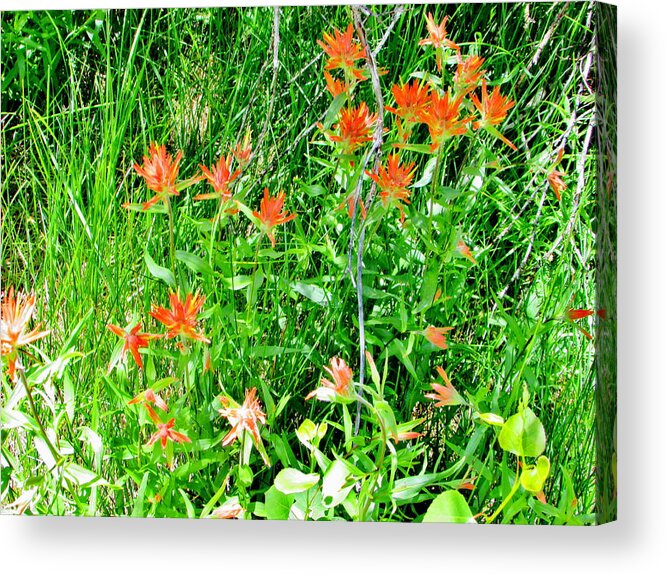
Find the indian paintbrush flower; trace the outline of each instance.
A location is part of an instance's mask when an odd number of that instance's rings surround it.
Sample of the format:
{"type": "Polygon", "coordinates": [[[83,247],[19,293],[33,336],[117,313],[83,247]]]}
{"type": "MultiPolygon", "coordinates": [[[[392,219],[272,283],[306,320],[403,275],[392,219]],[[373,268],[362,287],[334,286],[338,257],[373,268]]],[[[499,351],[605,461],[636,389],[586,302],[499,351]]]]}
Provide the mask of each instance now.
{"type": "Polygon", "coordinates": [[[506,138],[495,129],[496,126],[503,122],[506,117],[508,110],[514,106],[515,102],[506,97],[501,95],[499,91],[499,86],[495,87],[489,97],[485,77],[482,81],[482,97],[480,101],[475,93],[470,94],[470,99],[480,114],[481,118],[473,123],[473,128],[476,129],[482,128],[500,139],[514,151],[518,148],[506,138]]]}
{"type": "Polygon", "coordinates": [[[347,107],[340,110],[339,121],[334,127],[335,133],[329,135],[330,140],[340,144],[342,153],[345,154],[351,154],[365,143],[372,140],[371,132],[373,127],[377,120],[377,114],[371,114],[364,101],[357,107],[347,107]]]}
{"type": "Polygon", "coordinates": [[[321,387],[317,388],[308,394],[305,399],[308,400],[315,397],[321,401],[325,401],[329,402],[338,400],[343,402],[347,402],[354,399],[354,388],[352,378],[353,374],[352,369],[348,367],[343,359],[337,357],[333,357],[330,362],[330,367],[326,366],[323,368],[331,377],[333,381],[323,378],[321,380],[321,387]]]}
{"type": "Polygon", "coordinates": [[[180,335],[187,338],[209,343],[211,342],[202,333],[197,330],[197,316],[205,300],[204,295],[194,294],[196,295],[188,294],[183,302],[180,298],[180,292],[169,294],[170,309],[153,305],[150,315],[162,323],[167,327],[168,331],[166,335],[167,338],[174,338],[180,335]]]}
{"type": "Polygon", "coordinates": [[[380,165],[377,173],[368,173],[368,176],[376,183],[380,190],[380,197],[385,207],[394,206],[398,208],[401,216],[400,219],[403,223],[405,216],[402,202],[409,204],[410,191],[407,188],[413,180],[415,164],[413,162],[405,166],[400,166],[400,157],[396,154],[391,154],[388,158],[386,167],[380,165]]]}
{"type": "Polygon", "coordinates": [[[148,447],[159,441],[162,449],[165,449],[168,440],[178,443],[191,443],[191,440],[184,434],[173,429],[175,425],[175,418],[171,418],[167,423],[162,422],[152,409],[148,410],[153,423],[157,426],[157,431],[152,434],[147,443],[148,447]]]}
{"type": "Polygon", "coordinates": [[[0,323],[0,355],[7,358],[9,377],[14,380],[16,368],[21,366],[18,354],[19,348],[35,341],[48,335],[50,331],[40,331],[38,326],[31,331],[25,331],[35,309],[35,298],[34,294],[27,295],[19,293],[14,296],[14,288],[10,287],[2,301],[0,323]]]}
{"type": "Polygon", "coordinates": [[[430,149],[433,152],[439,148],[445,140],[453,136],[465,134],[468,130],[466,125],[473,117],[460,118],[460,107],[462,100],[462,96],[454,97],[450,90],[440,96],[435,92],[431,92],[429,105],[425,110],[420,111],[418,115],[421,121],[427,124],[432,142],[430,149]]]}
{"type": "MultiPolygon", "coordinates": [[[[240,175],[241,171],[237,170],[231,173],[230,168],[232,155],[228,155],[226,158],[222,155],[210,171],[204,164],[199,166],[204,176],[213,187],[214,192],[195,195],[194,200],[218,199],[224,203],[232,201],[232,193],[230,187],[231,183],[240,175]]],[[[238,209],[228,208],[226,212],[232,214],[238,212],[238,209]]]]}
{"type": "Polygon", "coordinates": [[[317,40],[317,42],[327,55],[329,59],[324,67],[328,70],[341,69],[344,73],[347,80],[365,80],[366,78],[362,70],[356,68],[356,61],[367,58],[364,48],[354,38],[354,29],[351,22],[343,34],[338,29],[334,29],[333,35],[326,33],[323,34],[323,40],[317,40]]]}
{"type": "Polygon", "coordinates": [[[466,96],[476,88],[486,72],[480,68],[485,60],[479,56],[471,55],[464,59],[458,54],[458,62],[456,72],[453,78],[454,94],[466,96]]]}
{"type": "Polygon", "coordinates": [[[234,158],[238,164],[241,171],[245,169],[249,164],[252,154],[252,150],[251,131],[247,130],[242,142],[237,143],[232,152],[234,158]]]}
{"type": "Polygon", "coordinates": [[[547,174],[547,180],[557,199],[559,202],[561,199],[561,192],[567,188],[567,186],[562,179],[562,176],[566,176],[566,173],[560,171],[555,169],[559,164],[563,157],[564,149],[563,147],[559,149],[556,160],[547,174]]]}
{"type": "Polygon", "coordinates": [[[218,411],[223,417],[227,419],[232,428],[223,439],[222,445],[227,446],[240,436],[243,431],[249,432],[262,456],[266,465],[271,465],[264,450],[261,437],[259,432],[258,423],[266,424],[266,416],[259,401],[256,396],[257,392],[256,388],[247,389],[243,405],[232,408],[230,399],[224,396],[219,399],[224,408],[218,411]]]}
{"type": "Polygon", "coordinates": [[[398,119],[398,129],[400,136],[403,141],[407,139],[411,133],[412,127],[417,123],[421,122],[420,114],[426,112],[430,103],[429,94],[429,87],[416,81],[401,86],[394,84],[391,89],[396,105],[396,107],[386,106],[385,109],[394,114],[404,121],[404,127],[398,119]]]}
{"type": "Polygon", "coordinates": [[[445,371],[441,366],[437,366],[436,368],[445,385],[434,382],[430,384],[434,392],[435,393],[426,394],[425,397],[436,401],[435,407],[439,407],[449,405],[458,405],[465,404],[465,401],[452,385],[445,371]]]}
{"type": "Polygon", "coordinates": [[[261,231],[269,238],[273,247],[277,244],[273,231],[274,227],[288,222],[296,217],[295,213],[289,214],[282,211],[285,199],[285,193],[281,191],[276,197],[270,196],[268,188],[264,188],[264,196],[260,203],[260,208],[259,212],[253,210],[253,215],[260,220],[261,231]]]}
{"type": "Polygon", "coordinates": [[[424,330],[423,334],[430,343],[443,350],[447,349],[448,345],[447,346],[446,334],[452,330],[453,330],[453,327],[439,327],[429,326],[424,330]]]}
{"type": "Polygon", "coordinates": [[[139,322],[129,330],[112,324],[107,324],[107,328],[116,335],[124,340],[123,346],[119,355],[113,358],[109,364],[108,371],[110,373],[116,363],[124,359],[128,350],[132,355],[139,368],[143,370],[143,364],[139,349],[148,347],[150,340],[163,337],[162,335],[156,334],[143,333],[139,331],[143,325],[139,322]]]}
{"type": "Polygon", "coordinates": [[[419,41],[418,46],[432,45],[436,50],[436,60],[438,72],[442,70],[442,48],[449,48],[456,51],[460,50],[459,46],[447,38],[446,24],[449,16],[445,16],[439,25],[435,23],[433,13],[428,13],[426,17],[426,25],[428,33],[427,37],[419,41]]]}
{"type": "MultiPolygon", "coordinates": [[[[141,392],[131,400],[128,403],[128,405],[143,403],[147,407],[151,404],[166,412],[168,411],[168,407],[166,402],[150,388],[148,388],[141,392]]],[[[149,414],[150,412],[153,410],[149,410],[149,414]]]]}

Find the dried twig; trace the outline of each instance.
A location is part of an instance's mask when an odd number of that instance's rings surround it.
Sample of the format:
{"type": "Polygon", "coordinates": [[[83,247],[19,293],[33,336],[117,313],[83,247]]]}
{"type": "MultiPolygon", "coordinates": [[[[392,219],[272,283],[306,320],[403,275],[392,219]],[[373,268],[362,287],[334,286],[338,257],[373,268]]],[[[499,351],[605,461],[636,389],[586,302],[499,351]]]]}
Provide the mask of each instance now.
{"type": "MultiPolygon", "coordinates": [[[[374,170],[377,171],[380,161],[384,125],[383,116],[384,105],[379,76],[374,55],[370,49],[358,6],[352,6],[353,20],[356,32],[367,56],[367,65],[377,106],[377,116],[371,149],[365,155],[354,193],[354,200],[348,257],[348,271],[353,284],[354,277],[351,267],[351,263],[353,247],[354,227],[361,195],[363,180],[362,175],[370,159],[374,155],[374,170]]],[[[363,255],[365,232],[365,224],[361,221],[357,248],[356,269],[356,279],[357,301],[359,328],[359,396],[362,397],[365,372],[365,332],[363,302],[363,285],[362,281],[363,255]]],[[[361,403],[357,401],[357,408],[354,432],[357,435],[360,425],[361,403]]],[[[368,197],[368,208],[374,195],[376,185],[373,180],[368,197]]]]}

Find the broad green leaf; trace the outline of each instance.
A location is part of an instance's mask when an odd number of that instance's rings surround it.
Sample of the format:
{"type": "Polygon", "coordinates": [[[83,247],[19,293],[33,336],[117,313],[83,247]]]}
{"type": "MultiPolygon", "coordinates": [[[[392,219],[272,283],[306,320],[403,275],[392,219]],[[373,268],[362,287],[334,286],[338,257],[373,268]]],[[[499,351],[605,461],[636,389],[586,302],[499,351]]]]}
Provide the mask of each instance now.
{"type": "Polygon", "coordinates": [[[324,476],[322,488],[323,502],[324,506],[328,508],[334,507],[344,500],[353,486],[353,483],[348,482],[349,471],[346,465],[342,461],[334,460],[329,467],[324,476]]]}
{"type": "Polygon", "coordinates": [[[458,491],[452,490],[440,494],[430,505],[423,519],[423,522],[471,523],[476,523],[472,513],[464,497],[458,491]]]}
{"type": "Polygon", "coordinates": [[[541,422],[529,407],[525,407],[520,411],[509,418],[503,426],[499,436],[499,441],[501,448],[518,456],[537,457],[544,451],[546,444],[546,440],[545,431],[541,422]]]}
{"type": "Polygon", "coordinates": [[[296,435],[299,440],[304,445],[309,449],[312,447],[311,442],[316,436],[317,429],[315,424],[309,419],[305,419],[296,431],[296,435]]]}
{"type": "Polygon", "coordinates": [[[201,257],[185,251],[176,250],[175,255],[177,260],[181,261],[194,272],[209,276],[213,274],[213,270],[209,264],[201,257]]]}
{"type": "Polygon", "coordinates": [[[319,480],[319,475],[315,473],[310,474],[306,474],[296,469],[290,468],[286,468],[279,472],[275,479],[274,486],[280,491],[285,494],[291,494],[305,491],[317,484],[319,480]]]}
{"type": "Polygon", "coordinates": [[[173,273],[168,269],[158,265],[152,258],[147,250],[144,254],[144,259],[149,271],[152,276],[163,281],[172,288],[176,288],[176,282],[173,273]]]}
{"type": "Polygon", "coordinates": [[[535,466],[528,466],[523,469],[520,479],[522,486],[528,491],[532,493],[538,493],[541,491],[550,471],[550,463],[547,457],[542,455],[538,458],[535,466]]]}
{"type": "Polygon", "coordinates": [[[375,409],[388,437],[397,442],[398,436],[397,425],[393,411],[388,403],[383,400],[377,400],[374,405],[375,409]]]}
{"type": "Polygon", "coordinates": [[[424,168],[422,177],[415,183],[411,187],[414,189],[418,189],[427,186],[431,183],[433,176],[437,158],[433,157],[429,159],[424,168]]]}
{"type": "Polygon", "coordinates": [[[347,93],[341,93],[336,96],[333,100],[325,114],[325,118],[323,123],[324,129],[328,129],[333,123],[336,120],[338,113],[343,106],[347,100],[347,93]]]}
{"type": "Polygon", "coordinates": [[[328,305],[332,298],[331,293],[318,285],[302,282],[293,282],[289,284],[290,289],[302,295],[317,304],[324,307],[328,305]]]}
{"type": "Polygon", "coordinates": [[[285,494],[279,491],[275,486],[271,486],[265,493],[264,506],[264,510],[266,514],[266,518],[270,520],[287,520],[289,517],[289,512],[294,500],[294,496],[285,494]]]}

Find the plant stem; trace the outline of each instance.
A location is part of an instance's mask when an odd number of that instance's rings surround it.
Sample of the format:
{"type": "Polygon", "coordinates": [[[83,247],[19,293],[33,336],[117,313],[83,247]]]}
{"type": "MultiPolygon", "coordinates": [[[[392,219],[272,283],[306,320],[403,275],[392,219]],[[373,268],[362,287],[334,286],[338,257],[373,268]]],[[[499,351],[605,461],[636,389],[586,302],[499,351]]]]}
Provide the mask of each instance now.
{"type": "Polygon", "coordinates": [[[516,476],[514,483],[511,490],[507,496],[502,502],[498,508],[495,512],[486,522],[488,524],[492,523],[516,493],[520,485],[520,467],[521,466],[517,465],[516,476]]]}
{"type": "Polygon", "coordinates": [[[20,378],[25,389],[32,413],[42,433],[44,440],[56,461],[58,461],[61,456],[51,442],[47,434],[36,408],[29,385],[25,376],[25,374],[22,368],[17,368],[17,372],[20,374],[20,378]]]}
{"type": "Polygon", "coordinates": [[[175,249],[175,238],[174,225],[173,210],[168,195],[165,199],[168,214],[169,232],[169,241],[170,257],[171,269],[173,273],[175,280],[176,276],[175,249]]]}

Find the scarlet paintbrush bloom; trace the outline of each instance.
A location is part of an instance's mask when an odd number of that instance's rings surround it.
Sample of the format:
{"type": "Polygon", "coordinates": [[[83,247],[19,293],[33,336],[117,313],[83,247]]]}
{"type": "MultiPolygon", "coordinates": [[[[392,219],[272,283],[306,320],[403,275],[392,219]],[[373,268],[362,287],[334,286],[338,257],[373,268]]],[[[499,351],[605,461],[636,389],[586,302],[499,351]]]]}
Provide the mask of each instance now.
{"type": "Polygon", "coordinates": [[[441,98],[436,92],[432,92],[430,96],[430,105],[426,110],[419,113],[420,120],[428,125],[432,143],[430,148],[433,152],[438,149],[445,140],[453,136],[465,134],[467,130],[466,124],[473,118],[469,117],[460,119],[460,107],[462,100],[462,96],[453,97],[449,89],[441,98]]]}
{"type": "Polygon", "coordinates": [[[445,16],[443,20],[439,25],[435,24],[433,13],[427,13],[426,20],[428,35],[427,37],[419,41],[419,46],[432,45],[437,51],[437,67],[440,72],[442,67],[441,53],[441,49],[445,47],[458,51],[460,50],[459,46],[447,38],[446,24],[449,16],[445,16]]]}
{"type": "Polygon", "coordinates": [[[410,135],[413,125],[421,121],[419,117],[420,113],[425,112],[429,104],[429,89],[427,85],[423,85],[416,81],[401,86],[394,84],[391,90],[396,103],[396,107],[385,106],[386,110],[395,114],[405,122],[404,128],[398,119],[398,128],[402,139],[405,140],[410,135]]]}
{"type": "Polygon", "coordinates": [[[260,203],[260,212],[253,211],[253,215],[260,220],[263,234],[264,232],[270,240],[273,247],[276,245],[276,240],[272,230],[274,226],[283,224],[295,218],[295,213],[289,214],[282,211],[285,199],[285,193],[280,191],[276,197],[270,197],[268,188],[264,188],[264,196],[260,203]]]}
{"type": "Polygon", "coordinates": [[[152,339],[163,337],[157,334],[141,333],[141,321],[128,331],[112,324],[107,324],[107,328],[119,337],[124,339],[123,347],[119,356],[109,364],[108,373],[112,370],[116,363],[124,358],[127,352],[130,351],[139,368],[143,370],[143,364],[139,349],[148,347],[149,341],[152,339]]]}
{"type": "Polygon", "coordinates": [[[308,394],[305,399],[308,400],[314,397],[322,401],[332,401],[339,400],[346,401],[353,400],[354,396],[354,390],[352,378],[353,374],[352,370],[348,367],[343,359],[334,356],[331,360],[331,367],[325,366],[324,369],[329,373],[333,380],[333,382],[325,378],[321,378],[321,386],[308,394]]]}
{"type": "Polygon", "coordinates": [[[454,91],[456,95],[466,95],[474,90],[478,85],[486,71],[480,69],[484,61],[481,57],[472,55],[463,60],[460,56],[456,72],[453,77],[454,91]]]}
{"type": "Polygon", "coordinates": [[[48,335],[49,331],[39,331],[39,326],[28,332],[25,331],[35,309],[35,298],[34,294],[27,295],[19,293],[15,296],[13,286],[3,299],[1,307],[0,328],[0,355],[7,358],[9,377],[14,381],[16,366],[22,367],[18,355],[19,348],[35,341],[48,335]]]}
{"type": "Polygon", "coordinates": [[[453,327],[439,327],[429,326],[424,330],[423,334],[429,342],[441,349],[447,349],[448,347],[446,338],[446,334],[452,330],[453,330],[453,327]]]}
{"type": "Polygon", "coordinates": [[[436,401],[435,407],[439,407],[449,405],[460,405],[465,403],[465,401],[452,385],[446,373],[441,366],[437,366],[437,370],[445,385],[442,385],[434,382],[430,384],[434,392],[435,393],[426,394],[425,397],[436,401]]]}
{"type": "Polygon", "coordinates": [[[324,70],[324,76],[326,80],[327,89],[333,98],[339,95],[348,91],[349,85],[343,81],[334,79],[331,74],[324,70]]]}
{"type": "Polygon", "coordinates": [[[555,169],[559,165],[562,160],[564,152],[564,147],[561,147],[558,151],[556,159],[547,176],[548,183],[555,194],[558,201],[561,199],[561,192],[567,188],[567,186],[564,182],[561,177],[566,175],[566,174],[555,169]]]}
{"type": "Polygon", "coordinates": [[[567,188],[567,186],[562,179],[562,176],[566,176],[566,173],[554,169],[548,173],[547,178],[549,184],[555,195],[557,200],[560,201],[561,199],[561,192],[567,188]]]}
{"type": "Polygon", "coordinates": [[[473,123],[473,129],[484,128],[494,135],[498,137],[513,150],[517,149],[515,145],[493,128],[503,122],[506,117],[508,110],[514,106],[515,102],[506,97],[502,96],[499,91],[499,86],[496,86],[489,97],[485,79],[482,80],[482,99],[480,101],[476,94],[472,93],[470,97],[474,105],[481,115],[481,119],[473,123]]]}
{"type": "MultiPolygon", "coordinates": [[[[239,407],[230,407],[231,401],[226,397],[221,397],[220,401],[224,407],[218,412],[228,420],[232,428],[223,439],[222,444],[224,446],[231,444],[244,430],[249,432],[252,436],[256,446],[263,446],[258,426],[258,422],[266,424],[266,416],[259,401],[256,396],[257,392],[256,388],[247,389],[243,404],[239,407]]],[[[259,450],[266,464],[271,465],[266,459],[263,450],[259,450]]]]}
{"type": "Polygon", "coordinates": [[[372,140],[371,131],[377,120],[377,114],[371,114],[366,104],[363,101],[357,108],[345,108],[340,111],[339,123],[333,126],[337,133],[329,136],[332,141],[340,143],[343,154],[351,154],[363,144],[372,140]]]}
{"type": "MultiPolygon", "coordinates": [[[[145,179],[147,187],[156,193],[154,197],[142,204],[142,209],[145,211],[160,201],[166,201],[170,195],[178,195],[179,193],[176,187],[176,179],[178,175],[180,162],[183,154],[180,150],[174,159],[167,153],[165,145],[158,146],[156,143],[150,143],[149,155],[143,157],[144,165],[133,164],[135,171],[145,179]]],[[[129,205],[125,203],[125,208],[129,205]]]]}
{"type": "MultiPolygon", "coordinates": [[[[148,388],[140,393],[127,403],[128,405],[144,403],[148,409],[151,403],[160,409],[166,412],[168,411],[168,407],[165,401],[150,388],[148,388]]],[[[149,413],[154,413],[153,409],[149,409],[149,413]]]]}
{"type": "Polygon", "coordinates": [[[150,315],[162,323],[167,327],[168,331],[166,335],[167,338],[174,338],[181,335],[187,338],[209,343],[211,341],[197,330],[197,316],[205,300],[204,296],[196,294],[187,294],[185,301],[180,300],[180,294],[178,292],[169,294],[171,309],[161,307],[153,305],[150,315]]]}
{"type": "Polygon", "coordinates": [[[242,143],[238,142],[232,151],[234,158],[238,164],[241,171],[245,169],[249,163],[252,153],[251,131],[248,130],[245,135],[242,143]]]}
{"type": "Polygon", "coordinates": [[[156,416],[152,410],[149,410],[150,415],[158,429],[148,440],[147,445],[150,446],[159,440],[162,449],[166,448],[167,442],[169,440],[178,443],[191,443],[191,440],[184,434],[173,429],[175,422],[175,418],[171,418],[168,422],[164,423],[156,416]]]}
{"type": "Polygon", "coordinates": [[[594,311],[590,310],[580,309],[570,309],[566,311],[566,316],[568,320],[573,321],[587,317],[593,315],[594,311]]]}
{"type": "Polygon", "coordinates": [[[405,166],[400,166],[400,157],[396,154],[391,154],[388,159],[386,167],[380,165],[377,173],[368,173],[369,177],[376,183],[380,190],[380,196],[385,207],[390,206],[394,206],[399,209],[401,216],[401,221],[404,221],[405,216],[402,202],[409,204],[409,197],[410,193],[407,188],[413,180],[415,163],[411,163],[405,166]]]}
{"type": "Polygon", "coordinates": [[[459,240],[456,248],[461,255],[466,258],[470,261],[475,264],[477,263],[471,252],[470,248],[464,243],[463,239],[459,240]]]}
{"type": "Polygon", "coordinates": [[[326,33],[323,34],[323,40],[317,40],[317,42],[329,58],[325,66],[327,70],[342,69],[348,81],[355,77],[358,80],[366,80],[365,76],[361,70],[355,67],[355,62],[366,58],[365,50],[354,38],[354,29],[351,22],[344,33],[340,32],[338,29],[334,29],[333,35],[326,33]]]}
{"type": "MultiPolygon", "coordinates": [[[[241,171],[237,170],[231,173],[229,167],[231,164],[231,154],[226,157],[220,156],[217,164],[210,170],[205,166],[201,165],[199,166],[202,171],[204,176],[213,187],[215,192],[196,195],[193,199],[197,200],[218,199],[223,202],[228,202],[232,200],[232,193],[229,185],[240,175],[241,171]]],[[[239,212],[237,209],[230,208],[225,211],[231,214],[239,212]]]]}

